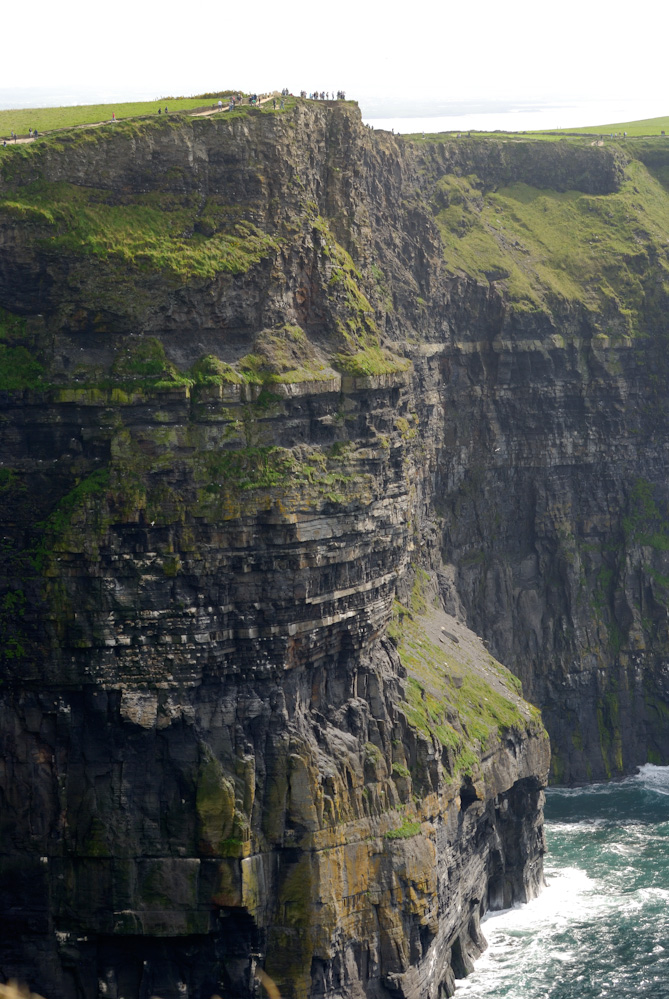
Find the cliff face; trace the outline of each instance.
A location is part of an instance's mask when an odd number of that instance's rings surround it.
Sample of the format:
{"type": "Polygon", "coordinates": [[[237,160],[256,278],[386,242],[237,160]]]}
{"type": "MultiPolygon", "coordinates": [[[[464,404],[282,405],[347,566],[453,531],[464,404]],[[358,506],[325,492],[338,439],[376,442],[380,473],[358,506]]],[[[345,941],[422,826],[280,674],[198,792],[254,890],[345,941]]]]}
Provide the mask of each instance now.
{"type": "Polygon", "coordinates": [[[251,994],[260,967],[289,995],[439,995],[481,948],[480,913],[531,896],[541,883],[541,792],[548,766],[547,741],[537,715],[490,652],[521,676],[527,696],[542,708],[555,745],[556,775],[569,780],[622,772],[645,759],[666,759],[664,671],[666,549],[662,324],[666,262],[661,150],[641,147],[638,160],[609,148],[491,140],[411,143],[364,129],[354,107],[298,105],[287,113],[128,123],[10,152],[0,163],[1,440],[0,505],[3,527],[1,738],[3,942],[0,969],[50,996],[251,994]]]}

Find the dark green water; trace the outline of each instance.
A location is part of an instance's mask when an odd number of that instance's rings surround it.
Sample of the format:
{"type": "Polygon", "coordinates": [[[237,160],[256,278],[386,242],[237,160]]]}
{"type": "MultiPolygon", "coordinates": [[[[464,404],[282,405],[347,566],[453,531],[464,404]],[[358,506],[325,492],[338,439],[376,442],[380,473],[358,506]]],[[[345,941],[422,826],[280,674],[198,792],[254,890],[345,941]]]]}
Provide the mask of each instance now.
{"type": "Polygon", "coordinates": [[[546,825],[549,854],[545,866],[548,885],[540,897],[527,905],[485,918],[482,927],[490,947],[477,963],[475,973],[458,984],[457,999],[593,999],[597,997],[669,999],[669,769],[645,765],[637,776],[620,782],[577,789],[554,789],[547,792],[546,825]]]}

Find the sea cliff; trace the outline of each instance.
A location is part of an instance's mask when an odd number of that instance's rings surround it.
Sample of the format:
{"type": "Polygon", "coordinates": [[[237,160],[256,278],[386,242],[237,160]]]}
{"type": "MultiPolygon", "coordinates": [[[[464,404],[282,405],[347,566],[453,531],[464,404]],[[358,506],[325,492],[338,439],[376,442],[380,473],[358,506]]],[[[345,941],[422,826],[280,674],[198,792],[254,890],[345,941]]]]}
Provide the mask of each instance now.
{"type": "Polygon", "coordinates": [[[411,141],[365,129],[354,105],[298,103],[285,112],[127,122],[5,152],[0,163],[0,340],[2,576],[1,602],[2,971],[51,997],[253,994],[261,968],[287,996],[435,996],[448,993],[482,947],[481,914],[532,896],[542,884],[542,799],[550,758],[540,707],[552,739],[554,777],[579,781],[627,772],[638,762],[667,758],[666,615],[665,333],[667,199],[663,148],[475,138],[411,141]]]}

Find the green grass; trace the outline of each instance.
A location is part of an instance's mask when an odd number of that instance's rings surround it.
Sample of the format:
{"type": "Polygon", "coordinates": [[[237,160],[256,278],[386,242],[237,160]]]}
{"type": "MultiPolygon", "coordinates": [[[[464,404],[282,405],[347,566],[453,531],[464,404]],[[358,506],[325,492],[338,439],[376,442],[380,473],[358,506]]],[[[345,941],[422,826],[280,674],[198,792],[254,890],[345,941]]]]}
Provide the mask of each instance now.
{"type": "Polygon", "coordinates": [[[207,355],[195,363],[191,370],[191,375],[195,385],[208,385],[241,384],[245,379],[234,368],[213,355],[207,355]]]}
{"type": "Polygon", "coordinates": [[[232,487],[242,491],[271,488],[289,483],[297,470],[292,452],[288,449],[271,446],[248,446],[238,450],[220,450],[207,456],[207,470],[210,483],[205,487],[205,491],[215,495],[222,489],[232,487]]]}
{"type": "Polygon", "coordinates": [[[27,349],[21,346],[10,347],[0,343],[0,391],[14,391],[29,388],[41,388],[45,386],[44,377],[44,368],[27,349]]]}
{"type": "Polygon", "coordinates": [[[569,134],[610,135],[617,132],[620,137],[625,131],[629,136],[651,136],[660,135],[664,131],[669,138],[669,117],[659,117],[629,122],[615,123],[611,124],[573,128],[567,130],[569,134]]]}
{"type": "Polygon", "coordinates": [[[176,195],[164,192],[116,197],[110,192],[66,183],[35,182],[5,196],[0,202],[0,220],[10,224],[25,224],[32,227],[31,235],[50,253],[96,258],[108,264],[111,271],[125,275],[129,267],[137,273],[162,273],[176,281],[211,278],[222,272],[241,274],[277,248],[278,242],[213,196],[201,207],[196,195],[176,195]]]}
{"type": "Polygon", "coordinates": [[[44,543],[37,553],[39,564],[51,545],[58,547],[68,540],[71,532],[78,533],[89,518],[94,521],[98,532],[104,530],[106,511],[104,505],[99,502],[110,487],[110,474],[107,468],[95,471],[80,481],[72,490],[61,499],[46,521],[36,526],[43,528],[50,543],[44,543]]]}
{"type": "Polygon", "coordinates": [[[26,334],[26,319],[0,308],[0,391],[13,391],[46,387],[45,369],[30,350],[22,344],[26,334]]]}
{"type": "Polygon", "coordinates": [[[544,141],[558,141],[573,138],[582,141],[593,135],[609,136],[617,133],[618,139],[626,132],[628,137],[659,136],[664,132],[669,139],[669,116],[627,122],[537,131],[505,132],[500,130],[491,132],[459,129],[455,131],[435,133],[414,133],[402,135],[403,140],[408,139],[413,143],[429,143],[450,141],[458,137],[470,139],[502,139],[506,141],[523,141],[528,137],[544,141]]]}
{"type": "Polygon", "coordinates": [[[384,348],[377,346],[370,346],[350,354],[341,352],[332,356],[332,365],[342,373],[354,377],[365,377],[395,373],[408,370],[411,366],[410,360],[396,355],[384,348]]]}
{"type": "Polygon", "coordinates": [[[26,327],[26,321],[24,317],[18,316],[0,307],[0,342],[4,342],[12,345],[16,345],[22,341],[25,335],[26,327]]]}
{"type": "MultiPolygon", "coordinates": [[[[128,338],[119,345],[110,369],[104,372],[98,368],[92,369],[80,365],[74,374],[75,381],[65,385],[53,384],[39,372],[35,372],[32,381],[26,381],[14,387],[40,388],[52,393],[55,401],[62,402],[98,403],[104,401],[119,405],[128,404],[153,393],[176,389],[189,390],[198,384],[221,384],[224,380],[222,374],[217,376],[211,372],[222,371],[227,367],[215,358],[206,357],[197,362],[190,371],[183,373],[167,358],[161,341],[153,337],[128,338]]],[[[242,381],[238,375],[236,381],[242,381]]]]}
{"type": "Polygon", "coordinates": [[[622,521],[626,544],[629,547],[633,545],[647,547],[664,552],[669,551],[669,519],[666,512],[659,507],[655,497],[656,489],[653,484],[643,479],[637,479],[631,489],[628,504],[628,512],[622,521]]]}
{"type": "MultiPolygon", "coordinates": [[[[127,338],[120,342],[110,369],[78,365],[67,385],[52,382],[45,367],[20,341],[25,338],[26,323],[22,318],[0,310],[0,390],[38,389],[55,393],[58,401],[100,402],[105,399],[116,404],[124,404],[153,393],[181,387],[187,390],[217,386],[251,384],[265,387],[253,405],[263,411],[281,403],[281,397],[271,391],[272,385],[327,381],[336,378],[337,371],[357,377],[385,374],[408,370],[410,361],[379,347],[370,347],[353,354],[335,354],[329,358],[321,355],[299,326],[290,324],[261,331],[255,338],[253,351],[231,365],[212,355],[203,356],[183,373],[166,357],[163,345],[154,337],[127,338]]],[[[396,425],[406,440],[416,436],[416,429],[404,418],[397,418],[396,425]]]]}
{"type": "Polygon", "coordinates": [[[147,337],[135,342],[130,340],[118,351],[111,370],[111,376],[107,383],[107,387],[125,387],[131,391],[136,384],[149,390],[154,389],[173,388],[179,386],[190,387],[193,383],[193,379],[181,373],[175,365],[166,358],[163,343],[154,337],[147,337]]]}
{"type": "MultiPolygon", "coordinates": [[[[12,130],[21,138],[29,136],[29,129],[37,129],[42,137],[58,133],[60,139],[69,129],[83,129],[88,132],[87,126],[105,124],[115,127],[122,132],[129,122],[150,117],[158,121],[171,121],[177,116],[213,109],[221,98],[226,109],[222,114],[225,119],[247,113],[250,107],[247,102],[236,106],[233,112],[227,111],[228,98],[231,92],[226,91],[210,96],[167,98],[153,101],[129,102],[27,109],[0,110],[0,139],[9,138],[12,130]],[[164,115],[164,106],[168,106],[168,116],[164,115]],[[112,126],[112,114],[116,116],[112,126]],[[158,116],[159,106],[162,112],[158,116]]],[[[297,102],[295,98],[287,98],[282,110],[277,99],[277,108],[273,110],[271,99],[260,106],[263,113],[281,114],[293,108],[297,102]]],[[[31,144],[22,147],[9,142],[7,150],[31,148],[31,144]]]]}
{"type": "Polygon", "coordinates": [[[407,778],[411,776],[410,770],[405,766],[395,761],[392,765],[392,774],[399,777],[403,778],[407,778]]]}
{"type": "MultiPolygon", "coordinates": [[[[491,132],[458,130],[449,132],[429,133],[409,133],[401,135],[401,140],[410,142],[417,145],[431,145],[437,143],[466,142],[485,141],[492,139],[507,143],[526,143],[530,137],[532,141],[545,141],[550,142],[557,141],[566,137],[561,133],[521,132],[507,132],[499,131],[491,132]]],[[[586,144],[590,144],[584,136],[573,136],[571,140],[586,144]]]]}
{"type": "Polygon", "coordinates": [[[30,350],[22,344],[26,334],[26,320],[0,308],[0,391],[12,391],[45,387],[45,369],[30,350]]]}
{"type": "Polygon", "coordinates": [[[315,241],[324,260],[324,270],[330,270],[326,292],[328,303],[333,313],[333,322],[344,351],[349,353],[379,345],[379,331],[371,304],[362,290],[362,276],[349,253],[336,239],[327,220],[318,214],[316,206],[311,204],[310,223],[315,241]]]}
{"type": "Polygon", "coordinates": [[[498,282],[518,311],[550,310],[559,302],[576,302],[604,321],[602,332],[608,332],[606,318],[616,319],[619,331],[634,333],[647,307],[644,294],[649,283],[669,293],[669,258],[666,235],[669,230],[669,198],[661,182],[639,160],[629,163],[620,191],[604,195],[590,195],[575,191],[541,190],[521,183],[487,192],[478,177],[443,176],[437,184],[434,199],[435,217],[444,241],[446,266],[453,273],[464,272],[483,282],[498,282]]]}
{"type": "MultiPolygon", "coordinates": [[[[404,709],[409,723],[431,738],[435,736],[444,748],[447,767],[451,775],[472,774],[478,767],[481,753],[495,739],[511,729],[525,731],[541,725],[539,712],[526,704],[522,710],[517,699],[519,695],[519,682],[508,670],[486,653],[482,653],[481,662],[476,665],[470,663],[460,649],[449,648],[448,652],[425,636],[424,615],[396,603],[389,635],[397,646],[402,663],[408,674],[404,709]],[[504,694],[484,678],[481,671],[483,664],[509,692],[504,694]]],[[[413,596],[413,607],[424,608],[413,596]]]]}
{"type": "MultiPolygon", "coordinates": [[[[114,112],[117,120],[146,115],[157,115],[158,107],[164,111],[166,104],[170,113],[191,111],[200,108],[205,109],[217,104],[219,97],[209,98],[195,96],[188,98],[181,97],[177,99],[165,98],[153,101],[125,102],[45,108],[0,110],[0,136],[9,138],[11,130],[21,136],[28,135],[29,128],[36,129],[40,132],[110,121],[114,112]]],[[[224,95],[232,92],[226,91],[221,93],[221,99],[225,101],[224,95]]]]}
{"type": "Polygon", "coordinates": [[[252,500],[242,494],[256,491],[260,493],[259,502],[263,501],[262,493],[267,490],[279,490],[287,497],[292,495],[294,504],[317,506],[324,502],[344,504],[349,493],[357,495],[369,489],[368,477],[360,473],[355,463],[347,456],[334,453],[325,454],[317,448],[299,450],[283,448],[253,440],[260,434],[254,420],[249,428],[240,421],[236,431],[246,440],[243,447],[207,451],[200,457],[200,467],[197,477],[201,483],[200,500],[200,511],[236,509],[242,500],[248,509],[252,500]]]}
{"type": "Polygon", "coordinates": [[[385,838],[390,840],[410,838],[419,834],[422,827],[420,822],[412,822],[404,818],[402,825],[385,833],[385,838]]]}
{"type": "Polygon", "coordinates": [[[284,324],[283,326],[262,331],[255,339],[253,352],[240,359],[238,366],[242,376],[248,382],[260,384],[285,383],[295,383],[307,381],[322,381],[334,377],[334,371],[323,361],[301,327],[294,324],[284,324]]]}

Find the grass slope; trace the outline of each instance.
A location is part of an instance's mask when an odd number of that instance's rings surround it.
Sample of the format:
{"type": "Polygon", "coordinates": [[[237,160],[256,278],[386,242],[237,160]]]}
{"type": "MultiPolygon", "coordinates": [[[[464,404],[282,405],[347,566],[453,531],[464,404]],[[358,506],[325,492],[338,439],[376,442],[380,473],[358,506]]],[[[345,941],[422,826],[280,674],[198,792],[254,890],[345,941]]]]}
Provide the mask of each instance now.
{"type": "Polygon", "coordinates": [[[456,137],[503,138],[509,141],[520,140],[529,137],[545,141],[557,141],[571,138],[582,141],[593,135],[621,137],[625,133],[630,137],[661,136],[664,132],[669,142],[669,116],[628,122],[550,130],[507,132],[500,130],[492,132],[465,130],[461,129],[451,132],[429,133],[408,133],[402,136],[403,139],[410,139],[411,143],[420,142],[432,143],[436,141],[450,140],[456,137]]]}
{"type": "Polygon", "coordinates": [[[567,129],[569,133],[584,134],[610,135],[612,133],[620,135],[626,132],[628,136],[640,137],[645,136],[656,136],[666,132],[669,142],[669,117],[657,117],[659,118],[646,119],[635,121],[567,129]]]}
{"type": "Polygon", "coordinates": [[[444,748],[446,765],[450,776],[474,775],[479,768],[481,757],[510,730],[522,732],[542,730],[540,711],[523,701],[520,681],[490,655],[477,636],[438,609],[428,606],[425,587],[429,575],[419,569],[409,608],[396,601],[392,621],[388,633],[397,648],[403,665],[407,671],[405,713],[410,724],[425,734],[438,740],[444,748]]]}
{"type": "Polygon", "coordinates": [[[12,130],[19,135],[27,135],[29,128],[36,129],[40,132],[97,123],[111,120],[113,113],[119,120],[131,117],[157,114],[158,108],[168,106],[170,112],[182,112],[216,105],[218,99],[199,97],[167,99],[152,101],[102,104],[30,109],[18,109],[0,110],[0,137],[9,137],[12,130]]]}
{"type": "Polygon", "coordinates": [[[446,265],[453,273],[464,272],[480,280],[500,283],[518,312],[551,308],[561,301],[577,302],[595,315],[603,331],[633,334],[654,318],[648,313],[653,304],[646,291],[650,287],[669,295],[669,198],[661,168],[650,170],[638,160],[631,161],[619,192],[603,195],[590,195],[575,191],[541,190],[521,183],[487,192],[478,177],[446,175],[438,182],[434,198],[435,218],[444,240],[446,265]]]}
{"type": "Polygon", "coordinates": [[[178,196],[160,192],[127,196],[123,204],[108,192],[66,183],[37,182],[18,189],[0,202],[0,221],[39,226],[45,246],[52,252],[66,251],[72,254],[96,257],[123,274],[128,266],[139,272],[163,273],[176,280],[207,279],[220,272],[241,273],[276,248],[276,242],[256,226],[233,212],[219,200],[211,198],[201,207],[197,195],[178,196]]]}

